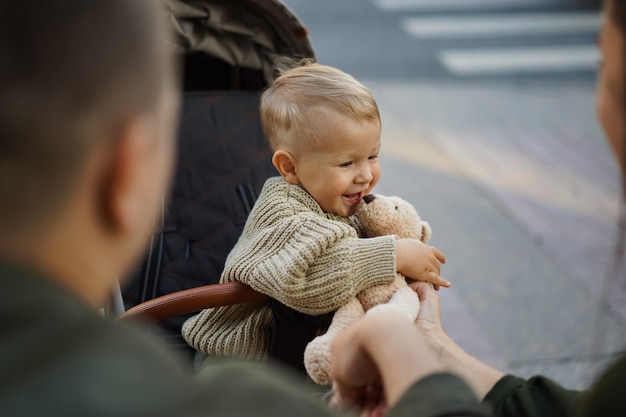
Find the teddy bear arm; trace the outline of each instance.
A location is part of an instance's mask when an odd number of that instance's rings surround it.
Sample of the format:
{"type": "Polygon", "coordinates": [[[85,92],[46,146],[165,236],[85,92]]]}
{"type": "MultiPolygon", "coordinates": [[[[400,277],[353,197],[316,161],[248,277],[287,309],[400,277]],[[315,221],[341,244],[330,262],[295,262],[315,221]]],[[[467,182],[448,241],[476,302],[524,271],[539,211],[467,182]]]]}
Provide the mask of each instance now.
{"type": "Polygon", "coordinates": [[[366,314],[375,314],[382,311],[393,311],[399,314],[404,314],[413,322],[418,316],[420,305],[419,299],[414,290],[407,286],[405,287],[398,289],[387,303],[375,306],[366,312],[366,314]]]}
{"type": "Polygon", "coordinates": [[[331,383],[331,361],[332,357],[331,348],[334,338],[344,329],[353,322],[364,315],[363,307],[357,298],[353,297],[349,302],[337,310],[334,315],[331,324],[326,333],[313,339],[305,348],[304,357],[304,365],[307,372],[313,381],[321,385],[327,385],[331,383]]]}
{"type": "Polygon", "coordinates": [[[367,289],[363,290],[357,294],[357,297],[363,306],[364,310],[366,311],[377,305],[387,303],[396,292],[399,289],[407,285],[404,277],[400,274],[397,273],[393,283],[374,286],[367,289]]]}

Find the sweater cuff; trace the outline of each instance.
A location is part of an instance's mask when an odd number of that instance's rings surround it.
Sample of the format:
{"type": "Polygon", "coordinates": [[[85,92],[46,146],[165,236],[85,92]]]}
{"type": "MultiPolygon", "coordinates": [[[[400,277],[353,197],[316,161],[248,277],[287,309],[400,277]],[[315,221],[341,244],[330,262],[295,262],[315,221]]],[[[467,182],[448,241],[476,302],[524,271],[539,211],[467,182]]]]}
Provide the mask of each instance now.
{"type": "Polygon", "coordinates": [[[438,373],[426,377],[418,381],[409,388],[387,415],[391,417],[412,417],[416,416],[429,417],[458,415],[469,416],[492,416],[488,408],[479,402],[477,398],[466,383],[456,376],[446,373],[438,373]]]}
{"type": "Polygon", "coordinates": [[[356,279],[355,284],[357,293],[364,289],[377,285],[390,283],[394,280],[397,271],[396,266],[396,238],[392,235],[369,238],[361,238],[352,240],[353,244],[351,253],[352,259],[353,275],[356,279]]]}

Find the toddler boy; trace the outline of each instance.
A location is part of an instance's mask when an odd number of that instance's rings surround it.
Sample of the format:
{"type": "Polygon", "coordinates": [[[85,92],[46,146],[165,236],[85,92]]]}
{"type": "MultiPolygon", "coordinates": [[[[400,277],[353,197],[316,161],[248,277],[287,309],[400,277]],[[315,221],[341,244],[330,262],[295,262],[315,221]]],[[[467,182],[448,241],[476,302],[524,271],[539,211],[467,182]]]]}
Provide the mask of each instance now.
{"type": "MultiPolygon", "coordinates": [[[[440,263],[446,260],[440,251],[417,240],[385,236],[365,239],[354,215],[363,197],[370,193],[380,178],[379,160],[381,124],[377,105],[367,88],[349,75],[337,69],[314,63],[306,63],[287,70],[278,76],[261,97],[260,112],[263,129],[274,153],[271,161],[281,176],[268,179],[250,215],[240,238],[226,260],[221,282],[240,281],[298,311],[312,315],[322,315],[336,310],[364,288],[392,282],[397,271],[412,279],[431,282],[436,286],[450,286],[449,282],[439,277],[440,263]]],[[[272,329],[272,314],[267,302],[206,309],[184,323],[182,333],[189,344],[206,355],[235,357],[251,360],[263,360],[267,358],[272,329]]]]}

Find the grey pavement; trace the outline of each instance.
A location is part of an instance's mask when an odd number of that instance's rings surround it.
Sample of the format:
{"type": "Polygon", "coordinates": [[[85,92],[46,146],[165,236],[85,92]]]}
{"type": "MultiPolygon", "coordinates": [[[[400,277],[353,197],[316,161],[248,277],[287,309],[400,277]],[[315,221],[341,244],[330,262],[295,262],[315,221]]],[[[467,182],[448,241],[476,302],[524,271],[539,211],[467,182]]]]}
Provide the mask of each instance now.
{"type": "MultiPolygon", "coordinates": [[[[415,10],[409,7],[396,10],[383,10],[375,3],[385,3],[385,0],[284,0],[285,4],[293,10],[310,31],[310,38],[319,61],[331,64],[359,78],[372,77],[381,80],[413,80],[417,78],[433,80],[450,80],[455,78],[441,63],[437,55],[443,50],[471,50],[485,48],[522,47],[535,47],[555,45],[566,45],[595,44],[596,32],[585,30],[579,33],[555,34],[531,34],[527,36],[462,36],[450,38],[426,38],[411,36],[402,27],[402,22],[405,18],[454,17],[471,17],[476,15],[545,13],[597,11],[601,2],[597,0],[535,0],[517,1],[497,0],[487,1],[492,7],[472,7],[473,3],[485,3],[480,0],[419,0],[391,1],[395,3],[415,3],[430,4],[427,8],[415,10]],[[437,3],[444,7],[446,3],[466,3],[466,8],[459,7],[446,11],[446,7],[436,8],[437,3]],[[517,3],[514,8],[506,3],[517,3]]],[[[591,80],[595,77],[593,69],[577,70],[571,68],[566,71],[531,72],[496,74],[475,74],[466,78],[476,80],[529,80],[544,79],[591,80]]]]}
{"type": "Polygon", "coordinates": [[[626,347],[626,291],[612,280],[605,282],[614,252],[619,206],[618,170],[595,119],[594,83],[492,83],[476,84],[403,82],[364,80],[379,102],[383,121],[382,177],[377,192],[400,196],[411,202],[434,229],[431,243],[441,249],[449,259],[441,274],[453,281],[453,288],[440,291],[444,327],[464,349],[497,368],[522,376],[549,375],[567,387],[582,389],[592,382],[593,376],[626,347]]]}

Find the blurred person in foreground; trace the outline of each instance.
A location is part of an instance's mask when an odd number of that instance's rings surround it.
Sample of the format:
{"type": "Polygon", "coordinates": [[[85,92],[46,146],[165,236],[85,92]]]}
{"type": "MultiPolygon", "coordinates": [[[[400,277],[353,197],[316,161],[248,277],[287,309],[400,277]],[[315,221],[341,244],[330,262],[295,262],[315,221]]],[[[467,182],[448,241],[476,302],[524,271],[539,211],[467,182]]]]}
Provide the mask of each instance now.
{"type": "MultiPolygon", "coordinates": [[[[399,394],[404,388],[395,389],[397,385],[409,387],[417,370],[430,367],[433,374],[420,382],[430,388],[438,384],[442,390],[448,389],[444,383],[435,379],[442,377],[442,370],[458,375],[471,386],[478,398],[491,409],[492,415],[526,417],[551,416],[626,416],[626,397],[623,390],[626,385],[626,357],[617,360],[598,378],[590,390],[583,392],[568,390],[546,377],[538,376],[526,380],[503,373],[485,364],[463,351],[442,329],[438,297],[432,289],[423,283],[412,284],[423,302],[415,328],[397,318],[369,317],[343,333],[333,348],[337,361],[334,402],[337,407],[352,407],[362,410],[362,414],[380,414],[388,404],[397,404],[399,394]],[[406,360],[402,365],[378,354],[381,350],[392,348],[387,338],[397,332],[404,334],[407,342],[392,347],[406,360]],[[431,362],[419,357],[424,339],[437,359],[431,362]],[[368,333],[379,336],[379,347],[374,343],[366,344],[368,333]]],[[[597,88],[597,105],[598,115],[605,134],[618,162],[626,191],[626,93],[626,0],[609,0],[604,3],[605,16],[599,38],[599,45],[603,58],[597,88]]],[[[448,414],[444,412],[436,415],[472,415],[469,402],[467,410],[448,414]]],[[[621,280],[624,273],[619,274],[619,266],[608,279],[621,280]]],[[[614,264],[618,266],[625,253],[618,253],[614,264]]],[[[439,405],[445,407],[445,401],[439,405]]]]}

